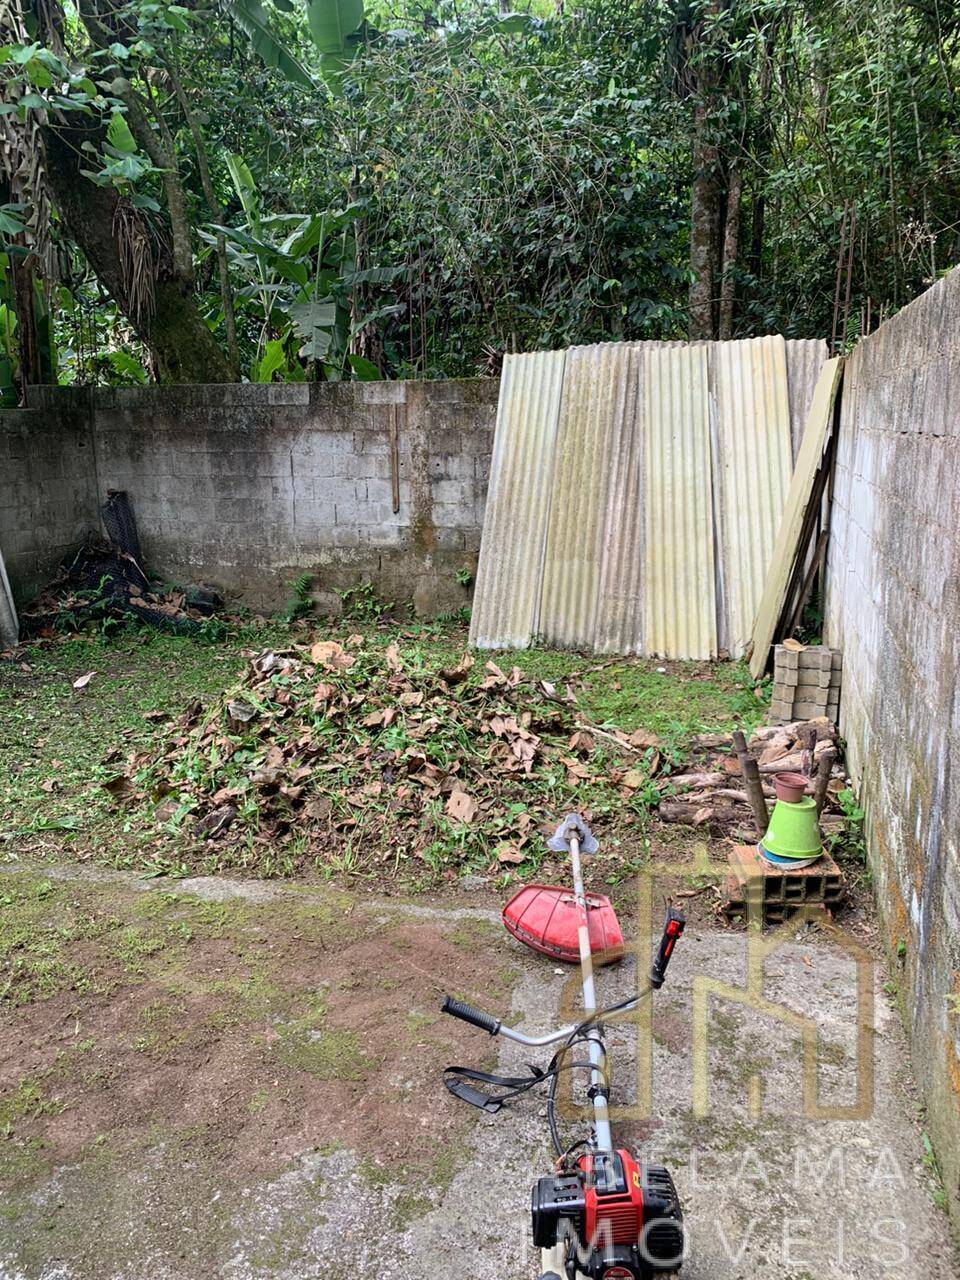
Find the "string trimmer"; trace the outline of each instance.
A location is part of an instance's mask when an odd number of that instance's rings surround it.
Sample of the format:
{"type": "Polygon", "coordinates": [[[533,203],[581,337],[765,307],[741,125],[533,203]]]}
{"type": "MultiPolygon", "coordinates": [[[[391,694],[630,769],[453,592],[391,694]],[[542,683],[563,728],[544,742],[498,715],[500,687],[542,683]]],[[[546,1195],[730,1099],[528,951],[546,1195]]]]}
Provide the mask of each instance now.
{"type": "Polygon", "coordinates": [[[445,1068],[444,1081],[451,1094],[472,1105],[494,1114],[505,1103],[542,1084],[547,1086],[547,1118],[557,1158],[554,1173],[537,1180],[532,1193],[532,1228],[534,1245],[541,1249],[542,1280],[561,1280],[560,1271],[570,1280],[582,1275],[593,1280],[645,1280],[657,1273],[676,1271],[685,1253],[682,1214],[672,1177],[665,1167],[636,1161],[626,1149],[614,1147],[608,1106],[609,1084],[603,1019],[634,1008],[664,983],[667,965],[685,924],[684,916],[668,905],[662,936],[645,990],[598,1011],[595,997],[589,916],[581,869],[581,849],[596,849],[596,842],[586,823],[576,814],[567,815],[549,845],[570,853],[574,897],[578,912],[578,941],[585,1017],[580,1021],[536,1037],[503,1025],[498,1018],[445,996],[442,1011],[489,1032],[533,1048],[561,1045],[545,1070],[531,1065],[528,1076],[508,1077],[457,1066],[445,1068]],[[587,1137],[566,1145],[562,1143],[555,1110],[559,1075],[580,1068],[589,1070],[593,1122],[587,1137]],[[575,1046],[584,1046],[587,1060],[573,1057],[575,1046]]]}

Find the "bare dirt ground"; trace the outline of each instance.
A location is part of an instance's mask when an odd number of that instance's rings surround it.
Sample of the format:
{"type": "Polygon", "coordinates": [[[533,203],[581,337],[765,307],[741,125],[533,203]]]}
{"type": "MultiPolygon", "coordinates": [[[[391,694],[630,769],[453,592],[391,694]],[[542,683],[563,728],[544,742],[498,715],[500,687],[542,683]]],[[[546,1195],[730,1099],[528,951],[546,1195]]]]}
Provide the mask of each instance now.
{"type": "MultiPolygon", "coordinates": [[[[63,864],[2,869],[0,903],[12,963],[0,1021],[0,1275],[5,1280],[207,1280],[296,1280],[361,1275],[518,1280],[538,1274],[526,1234],[529,1186],[550,1164],[542,1101],[533,1099],[492,1117],[468,1110],[444,1092],[440,1070],[449,1062],[520,1069],[531,1055],[438,1014],[439,995],[445,990],[536,1029],[556,1024],[576,978],[506,938],[498,923],[499,900],[480,892],[412,900],[211,877],[159,885],[127,875],[63,864]]],[[[674,1169],[691,1231],[687,1280],[857,1278],[952,1277],[955,1266],[889,980],[877,964],[874,926],[862,908],[850,916],[848,937],[795,924],[766,959],[758,989],[771,1005],[763,1010],[702,986],[707,980],[743,989],[748,979],[747,935],[717,926],[703,908],[691,922],[651,1022],[611,1030],[621,1139],[674,1169]],[[800,1015],[818,1029],[816,1088],[805,1093],[800,1015]]],[[[635,990],[637,965],[630,959],[600,976],[603,999],[635,990]]],[[[643,923],[633,884],[616,891],[625,922],[643,923]]]]}

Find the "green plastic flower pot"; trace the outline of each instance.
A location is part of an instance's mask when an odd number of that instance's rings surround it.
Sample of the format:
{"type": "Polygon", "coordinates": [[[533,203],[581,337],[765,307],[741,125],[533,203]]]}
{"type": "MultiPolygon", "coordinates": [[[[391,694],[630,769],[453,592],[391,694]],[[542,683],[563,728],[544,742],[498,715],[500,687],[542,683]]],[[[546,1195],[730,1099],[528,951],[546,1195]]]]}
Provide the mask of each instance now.
{"type": "Polygon", "coordinates": [[[767,831],[762,842],[764,847],[777,856],[800,859],[812,857],[822,852],[822,842],[817,818],[815,801],[810,796],[793,803],[777,801],[767,831]]]}

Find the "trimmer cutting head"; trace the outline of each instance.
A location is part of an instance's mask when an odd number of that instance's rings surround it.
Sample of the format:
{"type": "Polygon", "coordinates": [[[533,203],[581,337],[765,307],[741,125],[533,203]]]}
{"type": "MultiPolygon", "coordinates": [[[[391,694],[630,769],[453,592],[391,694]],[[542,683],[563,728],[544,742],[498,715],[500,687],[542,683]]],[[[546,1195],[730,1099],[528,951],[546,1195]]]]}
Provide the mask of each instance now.
{"type": "MultiPolygon", "coordinates": [[[[579,915],[575,897],[569,889],[553,886],[534,884],[522,887],[504,907],[502,914],[503,922],[509,933],[519,941],[539,952],[559,961],[572,964],[579,963],[578,927],[579,915]]],[[[591,951],[597,964],[613,963],[622,957],[624,949],[623,935],[612,904],[605,895],[587,893],[586,898],[591,951]]]]}
{"type": "MultiPolygon", "coordinates": [[[[562,887],[533,884],[521,888],[505,906],[502,913],[504,925],[512,936],[533,949],[554,959],[573,964],[580,962],[578,931],[580,915],[575,891],[562,887]]],[[[620,960],[624,950],[623,935],[611,902],[605,895],[584,893],[591,954],[599,965],[620,960]]],[[[598,851],[598,843],[588,825],[578,813],[567,814],[546,846],[554,852],[571,852],[571,840],[575,837],[579,853],[588,854],[598,851]]]]}

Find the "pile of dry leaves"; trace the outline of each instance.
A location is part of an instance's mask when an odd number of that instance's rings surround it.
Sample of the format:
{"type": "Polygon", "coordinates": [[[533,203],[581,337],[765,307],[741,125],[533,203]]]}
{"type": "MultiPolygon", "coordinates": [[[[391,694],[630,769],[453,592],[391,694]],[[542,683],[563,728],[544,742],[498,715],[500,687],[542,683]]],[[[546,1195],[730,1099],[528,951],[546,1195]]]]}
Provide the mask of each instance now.
{"type": "Polygon", "coordinates": [[[460,863],[517,865],[542,848],[542,833],[568,808],[577,807],[602,824],[621,812],[641,812],[649,801],[643,792],[660,763],[655,737],[642,730],[631,734],[586,725],[578,711],[574,688],[526,678],[517,667],[506,673],[491,661],[480,667],[469,654],[442,670],[426,666],[416,650],[403,655],[396,643],[380,649],[354,634],[343,643],[331,640],[252,655],[242,680],[209,708],[195,703],[169,725],[160,755],[130,760],[127,770],[104,783],[116,798],[146,801],[159,825],[229,849],[230,845],[283,847],[294,863],[351,848],[361,861],[416,856],[437,867],[454,858],[460,863]]]}

